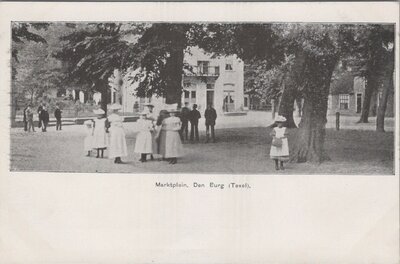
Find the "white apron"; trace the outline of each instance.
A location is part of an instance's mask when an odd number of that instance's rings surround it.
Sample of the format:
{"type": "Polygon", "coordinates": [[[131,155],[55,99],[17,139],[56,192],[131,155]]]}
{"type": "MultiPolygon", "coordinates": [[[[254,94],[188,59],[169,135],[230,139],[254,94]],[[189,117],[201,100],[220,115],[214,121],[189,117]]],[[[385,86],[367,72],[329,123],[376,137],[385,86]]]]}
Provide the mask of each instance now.
{"type": "Polygon", "coordinates": [[[93,148],[106,148],[108,144],[108,137],[107,135],[105,126],[106,118],[102,118],[98,119],[98,118],[94,120],[94,124],[93,141],[93,148]]]}
{"type": "Polygon", "coordinates": [[[147,154],[152,154],[153,152],[153,138],[151,132],[153,129],[153,124],[151,120],[142,119],[138,119],[137,121],[137,125],[139,130],[139,133],[137,134],[134,152],[136,153],[147,154]]]}
{"type": "Polygon", "coordinates": [[[280,147],[273,146],[271,145],[270,155],[271,159],[288,160],[289,156],[289,151],[288,140],[287,138],[283,138],[285,133],[286,129],[285,127],[279,128],[280,127],[275,127],[274,130],[276,139],[277,138],[282,138],[282,146],[280,147]]]}
{"type": "Polygon", "coordinates": [[[160,154],[165,158],[172,158],[181,157],[183,154],[183,147],[181,141],[179,132],[181,128],[181,122],[178,117],[172,116],[174,117],[169,117],[163,120],[160,136],[160,154]]]}
{"type": "Polygon", "coordinates": [[[84,139],[84,151],[87,152],[92,150],[93,148],[94,139],[93,134],[93,122],[88,120],[89,121],[85,121],[85,128],[86,135],[84,139]],[[89,123],[91,124],[89,128],[86,124],[89,123]]]}

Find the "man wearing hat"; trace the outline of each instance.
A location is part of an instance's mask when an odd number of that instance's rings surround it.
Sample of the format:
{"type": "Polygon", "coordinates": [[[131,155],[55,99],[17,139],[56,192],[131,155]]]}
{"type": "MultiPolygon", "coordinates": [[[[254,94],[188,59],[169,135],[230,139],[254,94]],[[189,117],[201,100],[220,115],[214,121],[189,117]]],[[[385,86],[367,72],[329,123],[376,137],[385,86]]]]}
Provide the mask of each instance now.
{"type": "Polygon", "coordinates": [[[289,147],[288,143],[286,127],[284,127],[285,121],[286,123],[286,118],[282,116],[278,115],[275,119],[275,123],[277,124],[277,127],[274,127],[270,134],[273,138],[271,145],[270,155],[271,159],[275,161],[275,166],[276,170],[284,170],[283,162],[284,164],[284,162],[289,160],[289,147]]]}
{"type": "Polygon", "coordinates": [[[177,164],[177,158],[183,156],[183,149],[181,141],[179,132],[182,124],[180,119],[175,115],[179,112],[175,107],[171,107],[166,110],[169,112],[170,116],[163,120],[162,125],[162,132],[165,132],[160,134],[160,153],[163,157],[165,159],[171,164],[177,164]]]}
{"type": "Polygon", "coordinates": [[[181,114],[180,116],[182,124],[181,133],[181,140],[188,140],[188,124],[190,116],[190,110],[188,106],[188,102],[185,102],[184,107],[181,108],[181,114]]]}
{"type": "Polygon", "coordinates": [[[190,111],[189,120],[191,124],[190,140],[193,142],[195,136],[196,137],[196,141],[199,141],[199,137],[198,124],[200,117],[201,119],[201,115],[200,113],[197,109],[197,104],[195,104],[193,105],[193,109],[194,110],[190,111]]]}

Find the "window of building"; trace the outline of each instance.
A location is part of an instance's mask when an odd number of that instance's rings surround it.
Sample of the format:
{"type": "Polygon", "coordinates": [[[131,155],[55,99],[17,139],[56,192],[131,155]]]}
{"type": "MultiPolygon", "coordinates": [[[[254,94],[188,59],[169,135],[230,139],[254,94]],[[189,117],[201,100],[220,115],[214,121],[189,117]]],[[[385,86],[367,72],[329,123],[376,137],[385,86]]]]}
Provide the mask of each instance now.
{"type": "Polygon", "coordinates": [[[230,71],[232,71],[233,70],[232,63],[226,63],[225,66],[225,70],[230,71]]]}
{"type": "Polygon", "coordinates": [[[193,99],[194,98],[195,100],[196,96],[196,91],[191,91],[191,98],[193,99]]]}
{"type": "Polygon", "coordinates": [[[190,88],[191,87],[191,83],[189,82],[185,82],[184,84],[184,88],[190,88]]]}
{"type": "Polygon", "coordinates": [[[209,83],[206,85],[208,90],[210,90],[214,89],[215,85],[213,83],[209,83]]]}
{"type": "Polygon", "coordinates": [[[340,109],[343,110],[348,110],[349,108],[349,95],[347,94],[339,94],[339,99],[340,109]]]}

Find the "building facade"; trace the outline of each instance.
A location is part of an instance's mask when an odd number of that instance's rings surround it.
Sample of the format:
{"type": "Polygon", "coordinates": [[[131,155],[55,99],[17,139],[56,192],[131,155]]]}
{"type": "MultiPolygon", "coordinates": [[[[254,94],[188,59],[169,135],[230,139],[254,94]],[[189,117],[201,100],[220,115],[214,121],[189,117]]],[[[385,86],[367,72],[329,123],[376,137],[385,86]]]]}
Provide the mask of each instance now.
{"type": "MultiPolygon", "coordinates": [[[[183,90],[181,104],[188,103],[190,108],[196,103],[200,112],[204,111],[208,104],[212,104],[218,113],[223,113],[240,112],[248,109],[248,99],[244,94],[244,66],[243,62],[234,56],[214,58],[210,55],[205,53],[199,48],[192,48],[185,54],[184,61],[184,68],[182,82],[183,90]]],[[[129,78],[135,75],[135,71],[123,76],[122,94],[122,98],[121,102],[124,112],[134,112],[143,111],[145,103],[152,103],[155,107],[155,112],[163,109],[165,105],[165,99],[161,97],[141,98],[134,96],[134,92],[138,84],[129,82],[129,78]]],[[[112,91],[111,98],[111,103],[116,101],[116,93],[112,91]]]]}
{"type": "MultiPolygon", "coordinates": [[[[328,98],[328,114],[334,114],[338,112],[342,114],[353,115],[361,114],[365,93],[366,86],[366,82],[365,78],[361,77],[353,77],[351,74],[351,77],[344,77],[341,81],[341,85],[336,86],[334,81],[331,86],[331,91],[328,98]]],[[[377,112],[382,95],[383,86],[381,86],[372,94],[370,106],[370,116],[375,116],[377,112]]],[[[390,93],[388,98],[386,111],[385,115],[389,117],[394,117],[394,93],[390,93]]]]}

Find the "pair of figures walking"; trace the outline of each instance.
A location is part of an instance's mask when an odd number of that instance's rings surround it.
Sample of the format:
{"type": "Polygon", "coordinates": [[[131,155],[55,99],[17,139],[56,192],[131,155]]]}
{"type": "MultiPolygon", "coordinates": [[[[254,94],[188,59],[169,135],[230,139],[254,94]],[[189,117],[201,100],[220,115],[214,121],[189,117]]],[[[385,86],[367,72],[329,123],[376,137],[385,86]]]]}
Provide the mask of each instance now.
{"type": "MultiPolygon", "coordinates": [[[[180,132],[182,124],[181,120],[176,115],[178,112],[174,106],[169,106],[167,110],[161,110],[159,118],[156,118],[152,111],[149,113],[143,112],[140,114],[140,118],[137,122],[139,132],[136,139],[135,152],[141,154],[141,158],[140,161],[145,162],[149,153],[153,159],[153,154],[158,154],[162,156],[163,160],[167,160],[171,164],[177,164],[177,158],[181,157],[183,153],[183,149],[180,137],[180,132]]],[[[152,110],[151,104],[150,106],[152,110]]]]}

